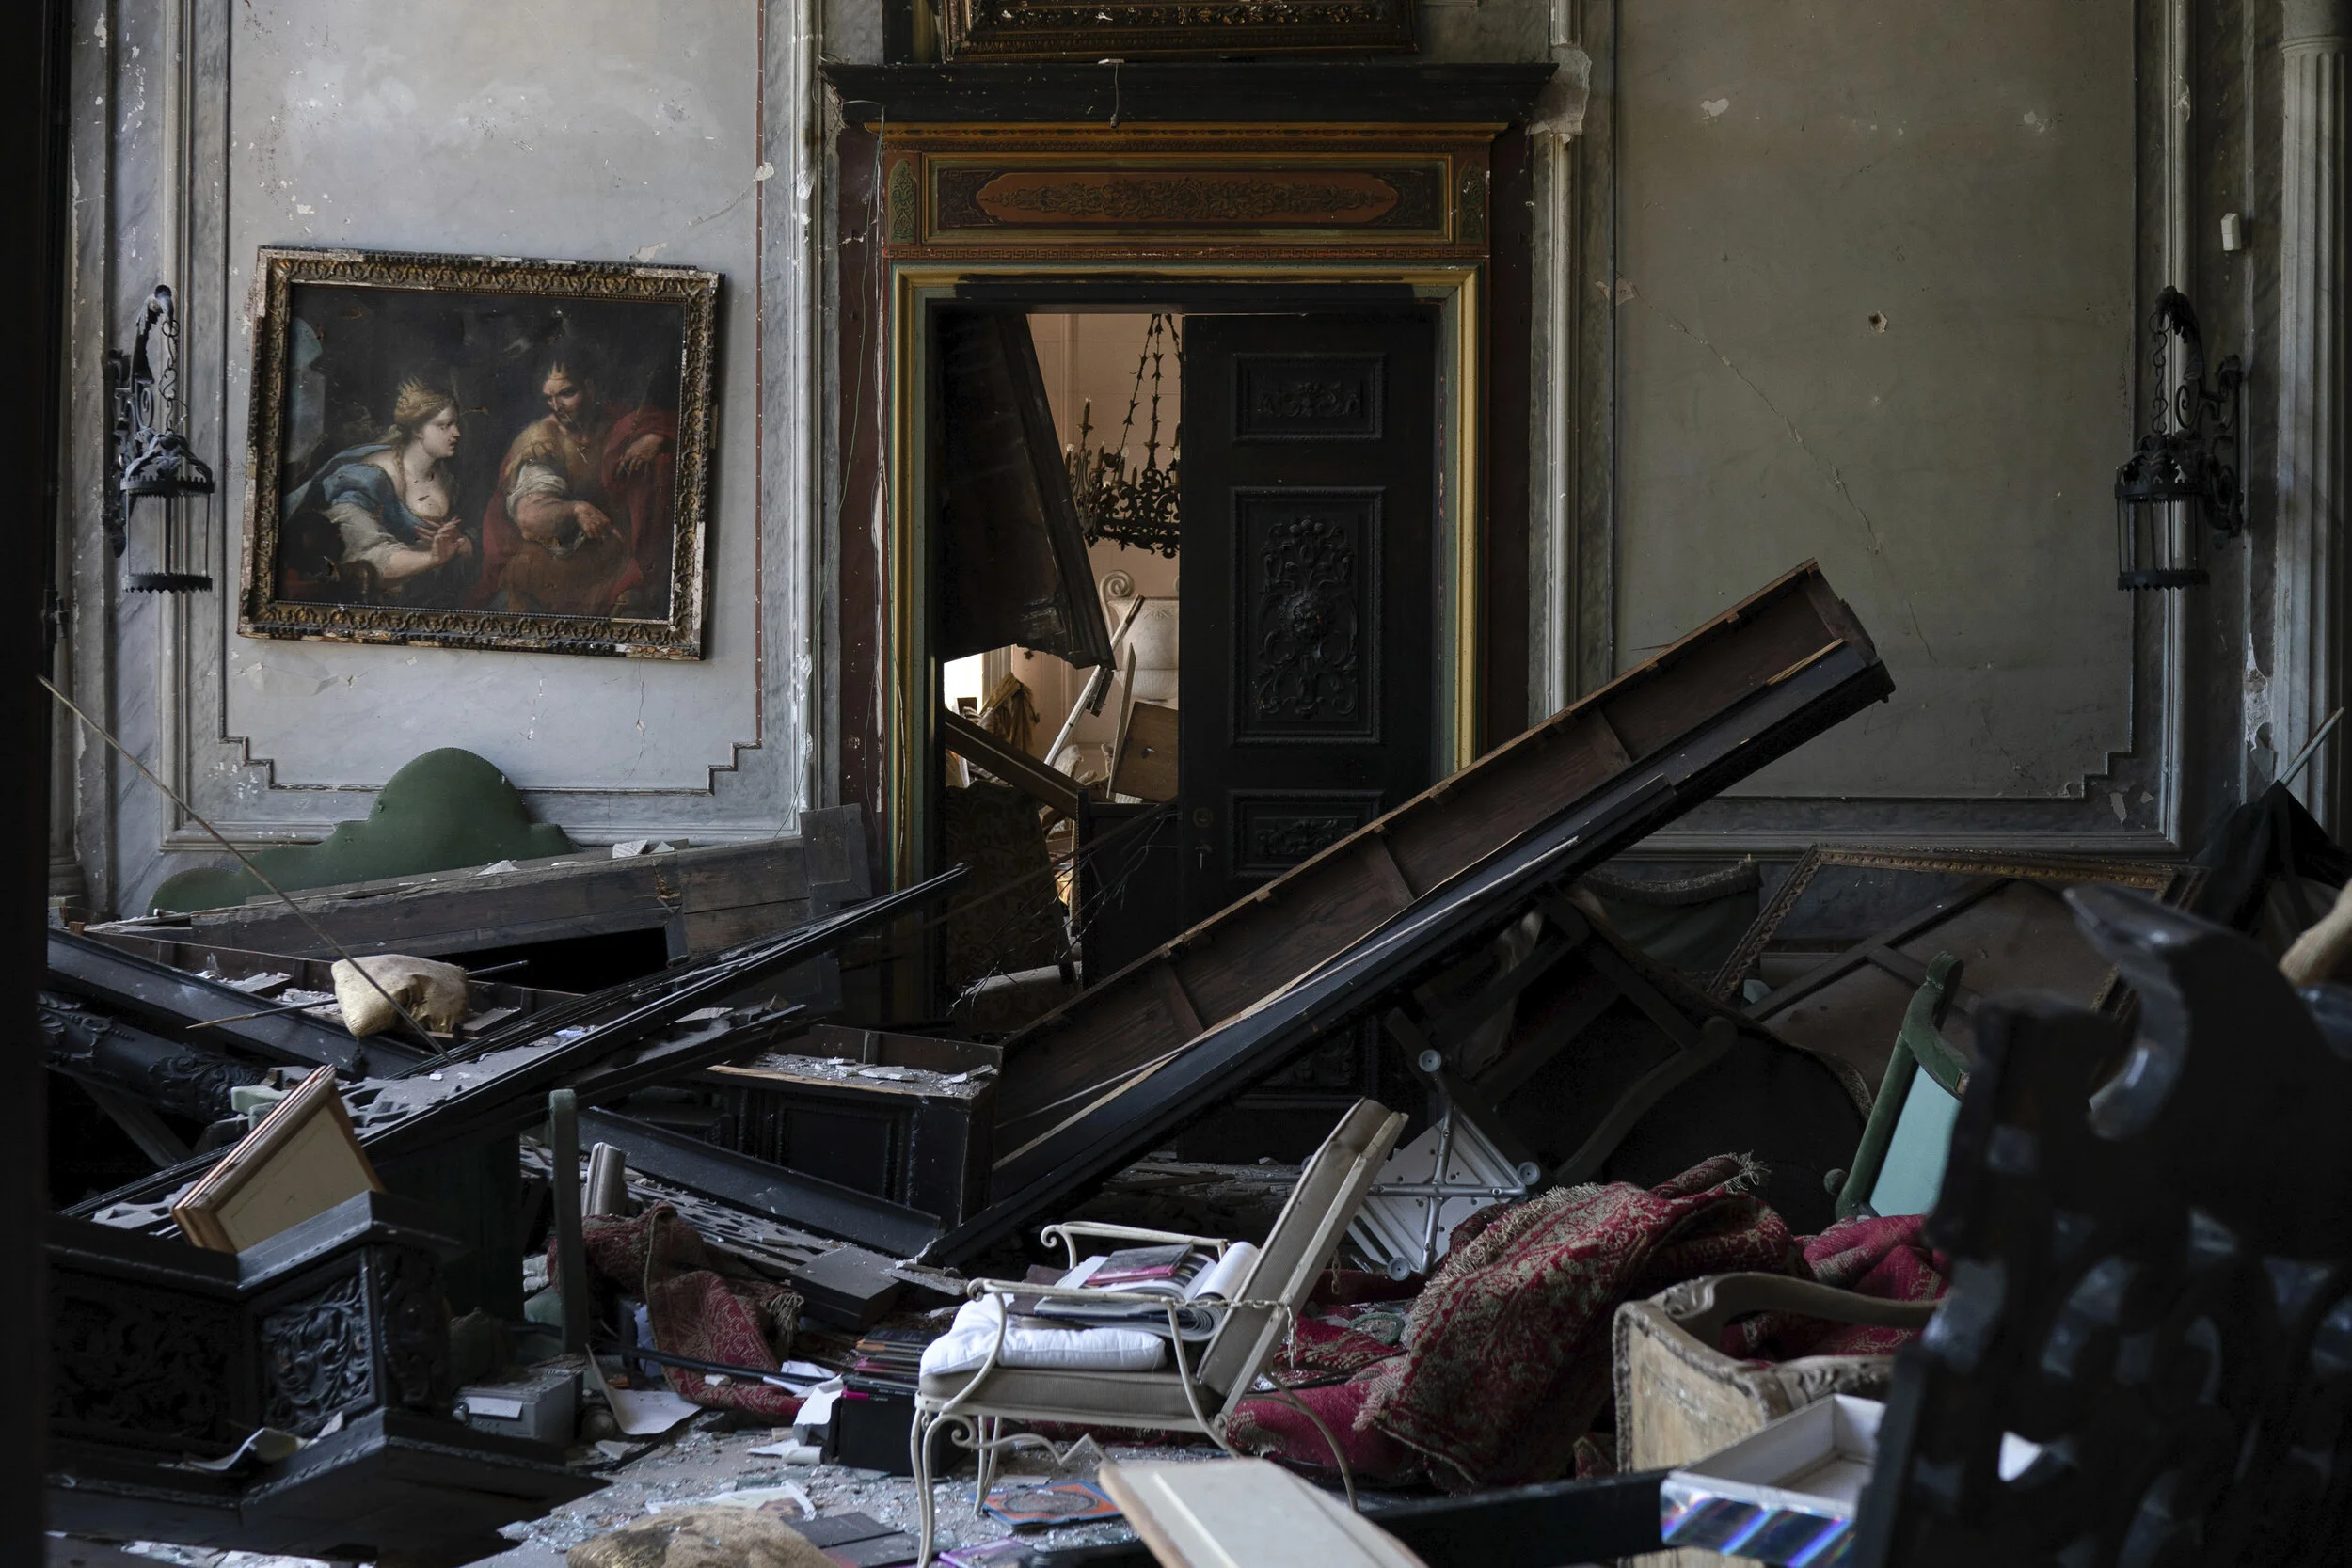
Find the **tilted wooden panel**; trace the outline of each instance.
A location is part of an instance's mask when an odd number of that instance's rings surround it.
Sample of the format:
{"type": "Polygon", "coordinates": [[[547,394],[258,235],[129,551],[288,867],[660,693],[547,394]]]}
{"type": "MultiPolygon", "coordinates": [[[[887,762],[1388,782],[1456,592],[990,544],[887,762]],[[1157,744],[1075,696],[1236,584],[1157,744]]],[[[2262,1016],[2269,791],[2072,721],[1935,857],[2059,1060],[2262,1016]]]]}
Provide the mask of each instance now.
{"type": "Polygon", "coordinates": [[[1809,561],[1622,676],[1093,987],[1008,1042],[998,1125],[999,1164],[1075,1112],[1089,1091],[1166,1055],[1341,951],[1433,888],[1544,824],[1559,819],[1598,789],[1668,750],[1739,702],[1842,649],[1877,658],[1867,635],[1809,561]],[[1179,992],[1196,1019],[1168,1000],[1179,992]]]}

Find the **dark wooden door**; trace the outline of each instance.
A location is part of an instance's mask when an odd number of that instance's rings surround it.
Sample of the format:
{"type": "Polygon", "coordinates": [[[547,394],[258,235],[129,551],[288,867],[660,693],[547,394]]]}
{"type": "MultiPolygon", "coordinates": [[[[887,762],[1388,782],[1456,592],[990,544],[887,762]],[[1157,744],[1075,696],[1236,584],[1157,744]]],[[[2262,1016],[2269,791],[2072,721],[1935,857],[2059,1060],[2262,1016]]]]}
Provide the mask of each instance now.
{"type": "Polygon", "coordinates": [[[1405,308],[1390,314],[1190,317],[1184,322],[1182,646],[1179,752],[1184,916],[1199,921],[1430,784],[1436,776],[1437,614],[1441,580],[1436,551],[1436,324],[1433,312],[1405,308]]]}

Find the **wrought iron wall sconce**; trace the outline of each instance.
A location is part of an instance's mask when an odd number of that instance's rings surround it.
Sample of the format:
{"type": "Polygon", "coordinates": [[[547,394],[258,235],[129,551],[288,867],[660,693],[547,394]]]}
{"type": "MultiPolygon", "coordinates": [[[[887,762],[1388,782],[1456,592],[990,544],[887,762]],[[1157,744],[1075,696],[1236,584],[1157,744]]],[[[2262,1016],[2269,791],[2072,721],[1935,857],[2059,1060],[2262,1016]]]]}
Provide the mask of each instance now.
{"type": "Polygon", "coordinates": [[[174,297],[168,286],[157,285],[146,303],[130,355],[109,352],[105,369],[115,446],[111,480],[104,500],[103,525],[114,556],[126,556],[139,500],[152,499],[153,528],[141,531],[145,544],[127,577],[133,591],[176,593],[201,592],[213,586],[209,572],[210,499],[200,525],[189,521],[185,502],[196,497],[211,498],[215,488],[213,473],[195,454],[178,427],[183,416],[178,391],[179,348],[174,297]],[[167,356],[159,372],[150,344],[158,338],[167,356]]]}
{"type": "Polygon", "coordinates": [[[2166,287],[2151,319],[2153,404],[2152,423],[2132,456],[2117,472],[2114,489],[2118,531],[2119,588],[2133,591],[2202,585],[2211,579],[2203,560],[2204,537],[2234,538],[2245,530],[2245,498],[2238,472],[2244,418],[2245,372],[2239,356],[2223,358],[2208,385],[2204,347],[2193,307],[2176,288],[2166,287]],[[2173,338],[2180,339],[2185,357],[2179,386],[2167,385],[2168,351],[2173,338]]]}

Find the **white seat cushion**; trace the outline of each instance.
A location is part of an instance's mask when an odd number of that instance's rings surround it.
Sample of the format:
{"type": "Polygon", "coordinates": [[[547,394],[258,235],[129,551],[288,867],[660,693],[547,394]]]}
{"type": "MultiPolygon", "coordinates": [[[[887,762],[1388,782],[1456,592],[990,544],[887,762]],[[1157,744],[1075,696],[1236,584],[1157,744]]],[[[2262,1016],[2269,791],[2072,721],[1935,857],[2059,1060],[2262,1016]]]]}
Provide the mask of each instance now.
{"type": "MultiPolygon", "coordinates": [[[[989,1373],[965,1408],[977,1414],[995,1414],[1014,1418],[1175,1430],[1204,1430],[1193,1419],[1183,1384],[1172,1370],[1141,1372],[1047,1370],[999,1370],[989,1373]]],[[[921,1377],[920,1399],[934,1409],[964,1394],[975,1379],[972,1373],[921,1377]]],[[[1214,1417],[1222,1406],[1223,1397],[1212,1391],[1202,1391],[1203,1415],[1214,1417]]]]}
{"type": "MultiPolygon", "coordinates": [[[[1161,1336],[1135,1328],[1101,1327],[1081,1329],[1030,1327],[1017,1322],[1005,1331],[1004,1345],[996,1365],[1007,1368],[1116,1371],[1139,1371],[1156,1369],[1166,1360],[1167,1343],[1161,1336]]],[[[974,1370],[983,1365],[995,1342],[1003,1307],[999,1299],[992,1296],[963,1304],[946,1334],[925,1348],[919,1368],[924,1378],[974,1370]]]]}

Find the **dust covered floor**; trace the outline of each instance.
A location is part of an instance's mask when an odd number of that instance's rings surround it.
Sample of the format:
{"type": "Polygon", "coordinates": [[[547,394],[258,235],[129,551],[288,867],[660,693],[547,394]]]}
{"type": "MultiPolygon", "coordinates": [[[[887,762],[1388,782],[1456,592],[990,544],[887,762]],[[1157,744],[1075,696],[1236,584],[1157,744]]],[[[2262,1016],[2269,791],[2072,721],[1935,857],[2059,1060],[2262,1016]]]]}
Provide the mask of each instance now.
{"type": "MultiPolygon", "coordinates": [[[[535,1521],[508,1528],[517,1545],[485,1561],[494,1568],[561,1568],[569,1547],[645,1516],[652,1506],[670,1507],[739,1489],[780,1487],[789,1481],[805,1491],[820,1515],[862,1513],[882,1524],[913,1533],[917,1529],[914,1482],[910,1479],[834,1465],[787,1465],[747,1451],[775,1440],[770,1428],[718,1432],[719,1418],[706,1415],[676,1440],[609,1473],[610,1485],[535,1521]]],[[[972,1466],[967,1457],[958,1477],[934,1482],[938,1551],[1000,1538],[1009,1531],[974,1512],[972,1466]]],[[[1102,1521],[1024,1533],[1041,1548],[1105,1544],[1133,1538],[1123,1521],[1102,1521]]],[[[1105,1447],[1112,1460],[1206,1460],[1223,1457],[1215,1447],[1105,1447]]],[[[1024,1474],[1021,1455],[1008,1471],[1010,1479],[1024,1474]]],[[[938,1438],[944,1459],[947,1438],[938,1438]]]]}
{"type": "MultiPolygon", "coordinates": [[[[508,1528],[516,1546],[486,1561],[495,1568],[559,1568],[570,1546],[645,1516],[650,1503],[668,1507],[728,1491],[798,1484],[823,1515],[862,1512],[881,1523],[914,1533],[916,1527],[914,1481],[839,1465],[790,1465],[747,1451],[774,1442],[780,1434],[764,1426],[726,1431],[733,1418],[713,1413],[699,1417],[676,1438],[607,1473],[608,1486],[532,1523],[508,1528]]],[[[1164,1150],[1115,1176],[1099,1194],[1073,1208],[1070,1217],[1262,1242],[1300,1175],[1297,1165],[1228,1165],[1177,1161],[1164,1150]]],[[[934,1483],[938,1550],[998,1539],[1008,1531],[974,1512],[972,1462],[961,1452],[957,1475],[934,1483]]],[[[1041,1548],[1099,1544],[1133,1538],[1123,1522],[1104,1521],[1025,1533],[1041,1548]]],[[[1204,1441],[1185,1446],[1104,1444],[1104,1451],[1115,1460],[1202,1461],[1222,1457],[1220,1450],[1204,1441]]],[[[1016,1244],[967,1266],[976,1277],[1006,1271],[1018,1277],[1031,1250],[1016,1244]]],[[[1041,1467],[1041,1456],[1020,1452],[1006,1466],[1011,1477],[1041,1467]]],[[[951,1446],[945,1434],[935,1439],[939,1460],[946,1464],[951,1446]]]]}

